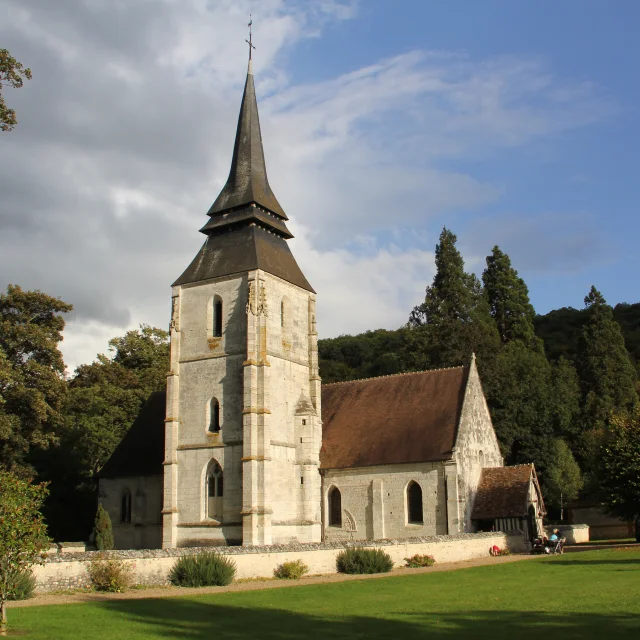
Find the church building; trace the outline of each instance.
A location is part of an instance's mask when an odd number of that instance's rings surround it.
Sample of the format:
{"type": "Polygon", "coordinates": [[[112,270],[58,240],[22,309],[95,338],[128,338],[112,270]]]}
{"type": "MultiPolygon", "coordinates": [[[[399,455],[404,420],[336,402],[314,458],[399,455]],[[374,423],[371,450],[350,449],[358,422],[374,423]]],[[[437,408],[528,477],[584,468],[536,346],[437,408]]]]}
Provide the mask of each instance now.
{"type": "Polygon", "coordinates": [[[209,220],[200,230],[207,238],[193,261],[173,284],[170,330],[171,352],[166,392],[153,393],[110,459],[99,472],[99,500],[111,515],[117,548],[145,548],[239,544],[251,546],[339,539],[378,539],[473,532],[473,504],[483,468],[502,467],[503,463],[473,356],[468,366],[324,385],[319,378],[315,294],[288,247],[287,216],[268,183],[252,69],[249,63],[228,180],[208,212],[209,220]]]}

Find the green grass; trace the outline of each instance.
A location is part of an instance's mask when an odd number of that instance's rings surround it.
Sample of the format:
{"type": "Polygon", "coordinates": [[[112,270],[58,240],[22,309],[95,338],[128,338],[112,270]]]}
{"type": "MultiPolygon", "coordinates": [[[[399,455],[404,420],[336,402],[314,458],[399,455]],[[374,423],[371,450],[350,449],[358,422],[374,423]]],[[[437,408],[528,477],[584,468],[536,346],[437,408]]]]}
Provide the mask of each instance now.
{"type": "Polygon", "coordinates": [[[575,638],[640,638],[640,551],[603,550],[454,571],[258,591],[147,600],[128,600],[17,609],[9,609],[9,623],[26,638],[40,639],[143,640],[173,638],[200,640],[222,638],[230,640],[259,639],[271,640],[356,639],[447,640],[484,638],[494,640],[567,640],[575,638]]]}

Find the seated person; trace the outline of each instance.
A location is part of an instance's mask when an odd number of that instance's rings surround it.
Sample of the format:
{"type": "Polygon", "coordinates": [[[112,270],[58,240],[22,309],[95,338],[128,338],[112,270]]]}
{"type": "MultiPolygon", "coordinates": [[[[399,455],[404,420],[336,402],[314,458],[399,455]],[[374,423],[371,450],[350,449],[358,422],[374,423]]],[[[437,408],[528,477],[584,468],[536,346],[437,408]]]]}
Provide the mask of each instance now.
{"type": "Polygon", "coordinates": [[[552,542],[557,542],[558,540],[558,533],[559,533],[558,529],[554,529],[549,539],[552,542]]]}

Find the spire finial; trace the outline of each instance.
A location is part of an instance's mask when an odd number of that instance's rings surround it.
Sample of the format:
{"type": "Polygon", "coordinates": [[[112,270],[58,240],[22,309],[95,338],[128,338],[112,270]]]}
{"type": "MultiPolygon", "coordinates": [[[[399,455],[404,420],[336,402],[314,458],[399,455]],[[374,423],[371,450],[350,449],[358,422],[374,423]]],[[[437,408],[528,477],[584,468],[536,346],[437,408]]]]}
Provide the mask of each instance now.
{"type": "Polygon", "coordinates": [[[248,24],[249,30],[249,40],[245,39],[245,41],[249,46],[249,61],[251,64],[252,56],[252,51],[256,48],[252,43],[252,17],[250,13],[250,20],[248,24]]]}

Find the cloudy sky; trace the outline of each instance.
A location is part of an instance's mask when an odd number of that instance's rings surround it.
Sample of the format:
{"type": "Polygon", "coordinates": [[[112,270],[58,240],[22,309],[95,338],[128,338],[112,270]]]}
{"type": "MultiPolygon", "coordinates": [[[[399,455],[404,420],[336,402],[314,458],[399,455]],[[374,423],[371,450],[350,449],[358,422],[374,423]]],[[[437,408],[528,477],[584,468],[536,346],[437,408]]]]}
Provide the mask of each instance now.
{"type": "Polygon", "coordinates": [[[0,133],[0,288],[12,283],[61,297],[75,306],[62,347],[70,370],[106,349],[107,340],[140,323],[168,326],[170,283],[182,273],[205,239],[198,231],[227,176],[246,67],[248,14],[253,13],[255,50],[254,67],[270,183],[291,220],[293,253],[318,293],[319,331],[323,337],[402,325],[433,276],[433,250],[443,224],[455,231],[468,266],[479,274],[494,243],[507,251],[529,286],[533,303],[540,314],[561,306],[578,306],[593,282],[611,303],[640,301],[637,257],[640,145],[638,61],[640,2],[625,0],[583,0],[209,0],[1,0],[0,45],[33,70],[33,79],[20,90],[5,89],[5,99],[18,113],[19,124],[12,133],[0,133]]]}

